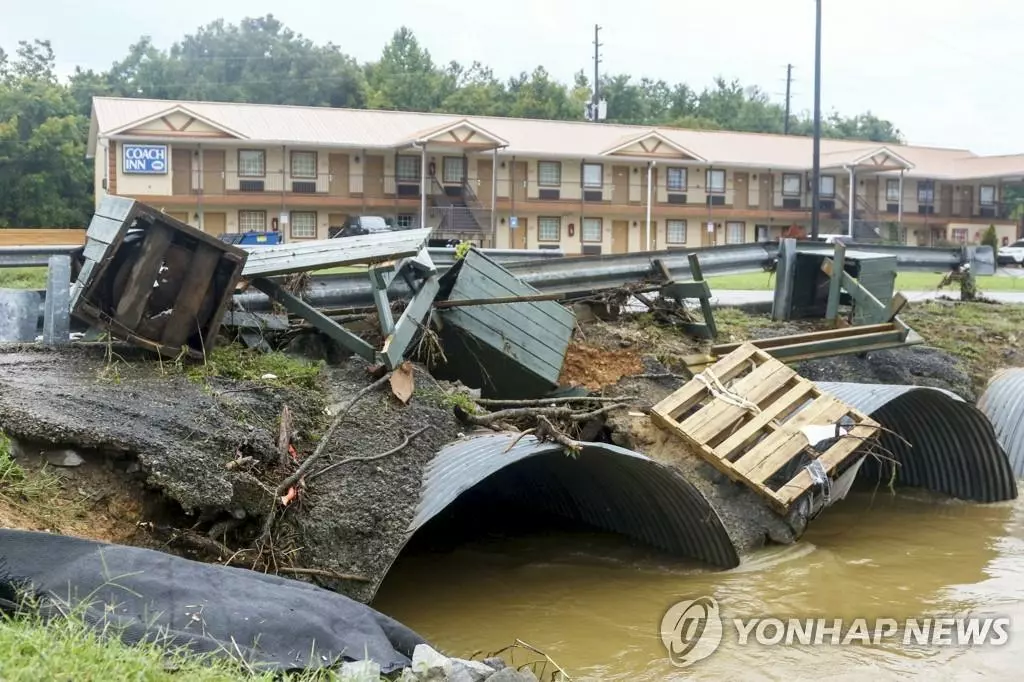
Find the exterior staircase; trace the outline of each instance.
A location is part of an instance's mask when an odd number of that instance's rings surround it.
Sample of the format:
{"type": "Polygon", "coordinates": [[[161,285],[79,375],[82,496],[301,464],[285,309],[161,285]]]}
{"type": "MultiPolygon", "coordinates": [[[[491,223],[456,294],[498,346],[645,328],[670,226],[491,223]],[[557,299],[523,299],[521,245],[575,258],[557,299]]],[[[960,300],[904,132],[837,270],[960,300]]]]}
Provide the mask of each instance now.
{"type": "Polygon", "coordinates": [[[430,199],[434,214],[441,219],[436,230],[442,238],[459,238],[478,239],[490,231],[491,211],[483,207],[468,182],[464,179],[453,195],[452,188],[444,186],[436,176],[432,174],[430,199]]]}

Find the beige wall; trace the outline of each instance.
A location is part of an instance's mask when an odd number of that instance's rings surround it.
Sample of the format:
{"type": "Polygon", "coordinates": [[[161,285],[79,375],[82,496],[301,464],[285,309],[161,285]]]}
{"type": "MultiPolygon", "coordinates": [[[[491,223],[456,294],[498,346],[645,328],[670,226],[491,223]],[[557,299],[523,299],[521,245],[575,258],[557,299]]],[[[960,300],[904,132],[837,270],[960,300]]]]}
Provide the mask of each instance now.
{"type": "MultiPolygon", "coordinates": [[[[123,167],[123,155],[121,143],[118,143],[116,159],[117,177],[117,192],[121,195],[170,195],[172,187],[172,176],[170,166],[165,174],[125,174],[123,167]]],[[[168,145],[167,158],[168,166],[171,165],[172,145],[168,145]]],[[[141,140],[138,144],[153,144],[153,143],[141,140]]],[[[106,164],[108,156],[104,155],[104,164],[106,164]]],[[[98,171],[102,172],[97,166],[98,171]]]]}

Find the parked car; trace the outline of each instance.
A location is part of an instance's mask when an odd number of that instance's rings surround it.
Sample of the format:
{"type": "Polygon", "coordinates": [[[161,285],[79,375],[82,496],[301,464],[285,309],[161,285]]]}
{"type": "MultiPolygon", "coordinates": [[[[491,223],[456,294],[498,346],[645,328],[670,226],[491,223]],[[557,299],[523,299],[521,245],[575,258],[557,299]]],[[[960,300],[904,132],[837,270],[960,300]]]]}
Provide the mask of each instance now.
{"type": "Polygon", "coordinates": [[[342,226],[329,228],[329,238],[339,238],[382,233],[400,230],[387,219],[380,216],[353,216],[348,218],[342,226]]]}
{"type": "Polygon", "coordinates": [[[1009,265],[1014,264],[1018,266],[1024,266],[1024,240],[1018,240],[1007,246],[1000,247],[998,251],[997,260],[999,265],[1009,265]]]}

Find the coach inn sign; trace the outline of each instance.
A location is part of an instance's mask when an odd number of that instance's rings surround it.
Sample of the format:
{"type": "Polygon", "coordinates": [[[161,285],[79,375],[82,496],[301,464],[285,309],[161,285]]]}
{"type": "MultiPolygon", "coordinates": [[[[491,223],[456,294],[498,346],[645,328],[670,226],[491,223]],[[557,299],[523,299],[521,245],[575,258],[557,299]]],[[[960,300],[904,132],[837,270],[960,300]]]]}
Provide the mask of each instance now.
{"type": "Polygon", "coordinates": [[[124,174],[166,174],[168,170],[168,152],[167,145],[147,144],[123,144],[123,150],[122,169],[124,174]]]}

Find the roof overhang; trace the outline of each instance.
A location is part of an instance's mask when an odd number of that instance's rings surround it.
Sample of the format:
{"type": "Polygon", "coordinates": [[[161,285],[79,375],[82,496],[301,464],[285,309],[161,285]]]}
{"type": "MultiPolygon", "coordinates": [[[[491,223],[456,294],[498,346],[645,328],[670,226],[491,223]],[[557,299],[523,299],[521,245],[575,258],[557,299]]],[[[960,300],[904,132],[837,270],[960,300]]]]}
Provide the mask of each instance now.
{"type": "Polygon", "coordinates": [[[431,143],[468,150],[475,150],[480,151],[504,148],[509,145],[508,141],[465,118],[434,128],[419,132],[411,138],[399,143],[399,147],[420,146],[431,143]]]}
{"type": "Polygon", "coordinates": [[[165,119],[168,129],[166,134],[170,134],[175,137],[190,136],[188,128],[193,122],[198,121],[214,129],[231,138],[243,140],[248,139],[247,136],[220,123],[203,116],[182,105],[176,105],[169,108],[141,118],[102,133],[103,137],[114,137],[161,119],[165,119]],[[166,117],[181,113],[189,118],[182,128],[177,128],[166,121],[166,117]]]}
{"type": "Polygon", "coordinates": [[[622,141],[618,144],[601,152],[601,156],[625,156],[655,159],[680,159],[704,163],[708,161],[694,152],[670,139],[658,130],[652,129],[638,135],[632,136],[622,141]]]}
{"type": "Polygon", "coordinates": [[[875,148],[845,152],[835,152],[824,156],[822,166],[824,170],[848,170],[872,172],[876,173],[911,170],[915,167],[913,163],[884,146],[875,148]]]}

